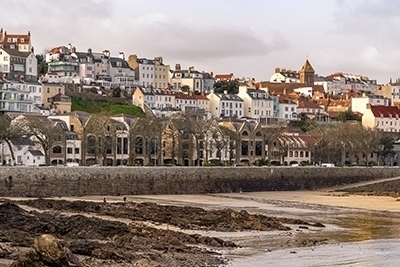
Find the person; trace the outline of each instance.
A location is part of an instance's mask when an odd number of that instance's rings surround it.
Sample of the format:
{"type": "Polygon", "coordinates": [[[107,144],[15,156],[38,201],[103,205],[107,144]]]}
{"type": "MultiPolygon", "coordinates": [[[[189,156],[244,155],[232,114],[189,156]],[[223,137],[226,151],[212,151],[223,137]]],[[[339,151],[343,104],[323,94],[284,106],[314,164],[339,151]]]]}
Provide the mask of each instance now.
{"type": "Polygon", "coordinates": [[[103,199],[104,204],[105,203],[107,202],[107,198],[105,196],[103,199]]]}
{"type": "Polygon", "coordinates": [[[123,202],[126,203],[127,199],[126,197],[123,197],[123,202]]]}

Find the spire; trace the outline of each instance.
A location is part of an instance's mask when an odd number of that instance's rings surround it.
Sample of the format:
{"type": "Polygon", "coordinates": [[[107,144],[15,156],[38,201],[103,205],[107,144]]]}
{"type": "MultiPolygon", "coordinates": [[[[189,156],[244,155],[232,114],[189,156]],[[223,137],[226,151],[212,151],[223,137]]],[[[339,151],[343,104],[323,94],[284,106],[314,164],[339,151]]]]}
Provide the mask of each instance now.
{"type": "Polygon", "coordinates": [[[307,58],[300,71],[300,72],[304,72],[315,73],[315,72],[312,66],[308,60],[307,58]]]}

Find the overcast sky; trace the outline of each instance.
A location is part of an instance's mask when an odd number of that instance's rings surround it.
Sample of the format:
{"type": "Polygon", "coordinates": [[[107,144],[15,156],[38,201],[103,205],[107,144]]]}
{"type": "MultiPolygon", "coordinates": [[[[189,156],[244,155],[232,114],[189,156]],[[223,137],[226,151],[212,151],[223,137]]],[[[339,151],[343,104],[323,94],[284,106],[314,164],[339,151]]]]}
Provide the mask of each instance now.
{"type": "Polygon", "coordinates": [[[165,64],[170,64],[172,68],[179,62],[184,69],[194,65],[197,70],[218,73],[234,73],[236,77],[253,77],[257,80],[268,80],[276,67],[299,70],[307,57],[318,74],[327,75],[339,71],[349,73],[366,75],[371,79],[376,79],[381,83],[385,83],[400,76],[400,1],[394,0],[258,0],[73,0],[66,1],[51,0],[2,0],[3,9],[0,26],[9,33],[25,33],[30,30],[35,53],[42,53],[45,49],[70,43],[80,51],[85,51],[89,48],[98,53],[108,48],[113,56],[118,56],[118,51],[124,51],[126,55],[136,54],[140,57],[152,58],[156,56],[163,56],[165,64]]]}

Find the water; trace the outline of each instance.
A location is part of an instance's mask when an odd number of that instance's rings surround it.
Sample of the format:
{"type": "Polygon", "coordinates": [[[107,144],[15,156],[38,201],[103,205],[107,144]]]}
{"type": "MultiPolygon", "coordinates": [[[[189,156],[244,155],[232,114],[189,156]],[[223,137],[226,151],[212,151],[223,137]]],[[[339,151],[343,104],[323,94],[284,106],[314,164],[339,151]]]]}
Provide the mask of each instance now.
{"type": "Polygon", "coordinates": [[[359,242],[338,244],[304,248],[294,248],[275,251],[249,257],[237,258],[232,261],[230,266],[235,267],[259,267],[272,266],[277,267],[281,266],[290,267],[327,267],[344,266],[355,267],[400,266],[400,239],[384,239],[380,240],[375,240],[359,242]]]}

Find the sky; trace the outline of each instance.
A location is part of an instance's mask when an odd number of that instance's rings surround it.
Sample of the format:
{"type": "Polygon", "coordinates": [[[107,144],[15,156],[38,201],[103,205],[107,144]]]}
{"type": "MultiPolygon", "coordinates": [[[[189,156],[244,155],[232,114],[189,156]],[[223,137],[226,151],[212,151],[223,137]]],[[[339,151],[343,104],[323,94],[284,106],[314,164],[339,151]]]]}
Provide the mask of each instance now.
{"type": "Polygon", "coordinates": [[[379,84],[400,77],[400,1],[394,0],[258,0],[79,0],[62,1],[58,0],[2,0],[3,11],[0,20],[0,26],[9,33],[20,34],[31,32],[32,43],[36,54],[41,54],[48,49],[56,46],[72,44],[78,51],[83,52],[90,48],[96,53],[108,49],[114,57],[122,50],[126,56],[133,54],[150,59],[160,55],[173,70],[177,62],[185,69],[194,66],[196,70],[210,72],[215,74],[232,73],[237,77],[249,77],[261,81],[269,80],[276,67],[299,70],[307,58],[317,73],[324,76],[337,72],[341,72],[367,76],[371,79],[377,79],[379,84]]]}

